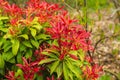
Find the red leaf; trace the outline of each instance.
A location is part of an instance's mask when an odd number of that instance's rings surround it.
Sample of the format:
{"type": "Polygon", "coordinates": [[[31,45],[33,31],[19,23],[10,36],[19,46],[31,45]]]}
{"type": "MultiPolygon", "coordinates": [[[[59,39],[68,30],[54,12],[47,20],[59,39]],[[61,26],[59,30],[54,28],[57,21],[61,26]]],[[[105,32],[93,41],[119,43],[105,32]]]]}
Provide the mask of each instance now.
{"type": "Polygon", "coordinates": [[[69,54],[69,56],[75,60],[78,60],[78,57],[72,54],[69,54]]]}

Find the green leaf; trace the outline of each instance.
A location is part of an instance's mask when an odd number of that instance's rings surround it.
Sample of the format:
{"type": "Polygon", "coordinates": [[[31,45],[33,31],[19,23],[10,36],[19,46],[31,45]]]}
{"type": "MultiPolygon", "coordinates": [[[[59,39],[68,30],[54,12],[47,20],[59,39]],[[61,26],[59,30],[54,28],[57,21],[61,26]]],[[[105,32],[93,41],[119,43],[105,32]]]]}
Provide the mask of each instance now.
{"type": "Polygon", "coordinates": [[[33,48],[32,47],[32,46],[30,42],[31,41],[23,41],[22,43],[27,47],[33,48]]]}
{"type": "Polygon", "coordinates": [[[6,34],[2,37],[6,39],[8,38],[11,39],[12,37],[12,35],[7,33],[8,34],[6,34]]]}
{"type": "Polygon", "coordinates": [[[31,49],[27,50],[27,53],[25,55],[26,59],[30,58],[31,56],[32,58],[32,50],[31,49]]]}
{"type": "Polygon", "coordinates": [[[36,29],[30,28],[31,34],[34,38],[36,35],[36,29]]]}
{"type": "Polygon", "coordinates": [[[36,30],[41,30],[43,27],[38,23],[34,25],[32,25],[32,27],[38,29],[36,30]]]}
{"type": "Polygon", "coordinates": [[[60,62],[58,59],[57,61],[53,62],[51,67],[50,68],[50,74],[52,74],[56,69],[60,62]]]}
{"type": "Polygon", "coordinates": [[[84,61],[85,55],[84,53],[81,49],[77,51],[80,53],[78,55],[81,61],[84,61]]]}
{"type": "Polygon", "coordinates": [[[16,77],[20,76],[20,79],[18,80],[22,79],[20,80],[24,80],[23,73],[24,72],[20,69],[19,68],[15,74],[15,78],[16,77]]]}
{"type": "Polygon", "coordinates": [[[69,74],[68,74],[70,78],[70,80],[75,80],[73,79],[74,77],[74,76],[70,71],[69,74]]]}
{"type": "Polygon", "coordinates": [[[9,19],[8,17],[0,17],[0,20],[4,20],[9,19]]]}
{"type": "Polygon", "coordinates": [[[8,28],[4,28],[0,27],[0,31],[7,33],[8,32],[8,28]]]}
{"type": "Polygon", "coordinates": [[[4,60],[1,54],[0,55],[0,68],[4,68],[4,63],[5,65],[4,60]]]}
{"type": "Polygon", "coordinates": [[[52,58],[51,58],[47,58],[42,60],[39,62],[39,65],[51,62],[57,60],[52,58]]]}
{"type": "Polygon", "coordinates": [[[60,46],[58,44],[58,40],[55,39],[52,44],[58,46],[60,46]]]}
{"type": "Polygon", "coordinates": [[[59,79],[62,74],[63,68],[63,67],[62,63],[60,63],[56,69],[57,76],[59,79]]]}
{"type": "Polygon", "coordinates": [[[51,35],[42,34],[38,34],[40,35],[36,36],[36,39],[39,39],[37,40],[41,39],[45,40],[49,38],[50,36],[51,35]]]}
{"type": "Polygon", "coordinates": [[[4,51],[5,52],[7,52],[11,47],[12,43],[9,41],[5,41],[2,48],[4,51]]]}
{"type": "Polygon", "coordinates": [[[4,38],[0,37],[0,48],[2,46],[5,40],[4,38]]]}
{"type": "Polygon", "coordinates": [[[23,34],[18,37],[22,37],[27,40],[29,39],[27,34],[23,34]]]}
{"type": "Polygon", "coordinates": [[[38,22],[39,18],[37,17],[35,17],[32,22],[33,25],[35,23],[38,22]]]}
{"type": "Polygon", "coordinates": [[[9,52],[3,53],[3,59],[6,61],[10,61],[10,58],[11,60],[14,56],[12,52],[10,50],[9,52]]]}
{"type": "Polygon", "coordinates": [[[63,62],[63,70],[64,80],[69,80],[69,75],[68,77],[69,71],[67,65],[66,66],[65,62],[63,62]]]}
{"type": "Polygon", "coordinates": [[[12,46],[13,45],[8,45],[4,50],[4,52],[7,52],[12,46]]]}
{"type": "Polygon", "coordinates": [[[58,59],[59,58],[55,55],[51,53],[45,52],[43,52],[41,53],[52,58],[54,58],[58,59]]]}
{"type": "Polygon", "coordinates": [[[19,47],[20,43],[18,39],[14,39],[12,45],[12,52],[15,56],[16,55],[19,49],[19,47]]]}
{"type": "Polygon", "coordinates": [[[74,66],[71,62],[67,60],[66,64],[72,73],[73,72],[76,76],[78,78],[80,78],[80,72],[75,68],[78,66],[74,66]]]}
{"type": "Polygon", "coordinates": [[[20,52],[26,51],[26,47],[27,48],[24,44],[20,44],[20,52]]]}
{"type": "Polygon", "coordinates": [[[31,42],[33,46],[35,46],[38,50],[39,44],[37,40],[35,40],[31,39],[31,42]]]}
{"type": "Polygon", "coordinates": [[[6,53],[3,53],[3,59],[6,61],[11,63],[15,63],[15,59],[13,53],[10,51],[6,53]]]}
{"type": "Polygon", "coordinates": [[[22,54],[20,53],[18,53],[17,56],[17,61],[18,63],[22,63],[23,62],[22,58],[22,54]]]}

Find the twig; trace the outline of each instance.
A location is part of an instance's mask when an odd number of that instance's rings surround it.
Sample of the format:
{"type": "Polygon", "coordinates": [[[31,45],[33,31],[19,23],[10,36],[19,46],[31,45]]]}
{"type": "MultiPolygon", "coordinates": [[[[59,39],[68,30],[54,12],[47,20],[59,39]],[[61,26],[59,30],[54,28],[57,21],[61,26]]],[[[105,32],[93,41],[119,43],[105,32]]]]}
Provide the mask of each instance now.
{"type": "Polygon", "coordinates": [[[117,35],[113,35],[109,37],[107,36],[98,40],[95,44],[93,52],[94,53],[99,43],[103,40],[108,38],[108,39],[112,37],[114,38],[115,37],[119,36],[119,34],[115,34],[117,35]]]}
{"type": "Polygon", "coordinates": [[[111,15],[111,16],[106,19],[109,19],[113,18],[115,14],[119,11],[120,11],[120,8],[116,9],[115,9],[111,15]]]}
{"type": "Polygon", "coordinates": [[[75,9],[65,2],[63,3],[72,10],[76,10],[75,9]]]}
{"type": "MultiPolygon", "coordinates": [[[[120,5],[118,3],[120,2],[117,0],[112,0],[116,9],[118,9],[120,5]]],[[[117,13],[119,21],[120,23],[120,14],[118,10],[117,13]]]]}
{"type": "Polygon", "coordinates": [[[119,76],[115,73],[110,70],[106,69],[103,69],[104,71],[109,73],[115,76],[116,78],[116,80],[120,80],[119,76]]]}
{"type": "MultiPolygon", "coordinates": [[[[86,31],[88,31],[88,27],[87,18],[87,13],[88,15],[87,10],[87,0],[84,0],[85,13],[85,17],[86,21],[85,19],[85,25],[86,31]]],[[[87,51],[87,52],[91,59],[93,59],[91,54],[90,50],[87,51]]],[[[89,38],[88,37],[86,41],[87,43],[88,44],[89,44],[89,38]]],[[[91,65],[94,65],[94,60],[92,64],[91,62],[91,65]]],[[[89,45],[88,45],[88,49],[89,49],[89,45]]]]}

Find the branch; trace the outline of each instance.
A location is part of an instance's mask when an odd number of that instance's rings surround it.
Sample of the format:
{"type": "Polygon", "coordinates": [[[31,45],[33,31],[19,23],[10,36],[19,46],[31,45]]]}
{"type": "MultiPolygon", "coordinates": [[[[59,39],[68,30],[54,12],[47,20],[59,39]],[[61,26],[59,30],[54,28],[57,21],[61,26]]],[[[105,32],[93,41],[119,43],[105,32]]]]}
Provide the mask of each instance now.
{"type": "Polygon", "coordinates": [[[100,38],[95,44],[93,52],[94,53],[99,43],[103,40],[108,38],[108,39],[112,37],[114,38],[115,37],[119,36],[119,34],[115,34],[117,35],[113,35],[109,37],[107,36],[103,38],[100,38]]]}
{"type": "Polygon", "coordinates": [[[109,73],[115,76],[116,78],[116,80],[120,80],[119,76],[115,73],[110,70],[106,69],[103,69],[104,71],[109,73]]]}
{"type": "MultiPolygon", "coordinates": [[[[118,9],[120,5],[119,6],[119,1],[117,0],[112,0],[116,9],[118,9]]],[[[120,14],[118,10],[117,13],[119,21],[120,23],[120,14]]]]}

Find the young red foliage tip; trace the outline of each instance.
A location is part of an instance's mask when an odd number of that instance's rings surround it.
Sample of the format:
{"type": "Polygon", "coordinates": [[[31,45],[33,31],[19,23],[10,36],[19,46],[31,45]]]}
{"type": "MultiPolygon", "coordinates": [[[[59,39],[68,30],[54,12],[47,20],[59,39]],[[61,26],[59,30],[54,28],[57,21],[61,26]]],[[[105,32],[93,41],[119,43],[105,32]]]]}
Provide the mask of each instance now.
{"type": "Polygon", "coordinates": [[[86,66],[85,70],[83,71],[86,78],[88,80],[90,79],[95,80],[99,77],[99,73],[102,72],[102,66],[97,66],[99,65],[95,64],[91,67],[86,66]]]}
{"type": "Polygon", "coordinates": [[[7,75],[4,76],[9,80],[16,80],[15,77],[15,72],[11,71],[9,71],[7,75]]]}
{"type": "Polygon", "coordinates": [[[5,0],[0,0],[0,8],[1,8],[5,5],[9,3],[5,0]]]}
{"type": "Polygon", "coordinates": [[[92,63],[93,61],[93,60],[90,56],[86,56],[85,59],[87,62],[92,63]]]}
{"type": "Polygon", "coordinates": [[[10,24],[13,26],[17,26],[18,22],[18,19],[16,18],[14,18],[10,20],[10,24]]]}
{"type": "Polygon", "coordinates": [[[12,16],[16,16],[17,17],[21,15],[22,15],[23,11],[22,13],[21,7],[20,9],[17,5],[14,4],[10,5],[11,4],[7,4],[3,6],[4,9],[6,13],[10,14],[12,16]]]}
{"type": "Polygon", "coordinates": [[[70,54],[69,55],[70,57],[75,60],[78,60],[78,57],[76,55],[70,54]]]}
{"type": "Polygon", "coordinates": [[[31,62],[31,60],[28,64],[28,62],[24,57],[22,58],[24,63],[23,65],[21,64],[16,64],[16,66],[17,66],[22,69],[22,70],[24,74],[23,73],[25,80],[32,79],[33,79],[35,73],[38,73],[42,68],[38,66],[38,61],[31,62]]]}

